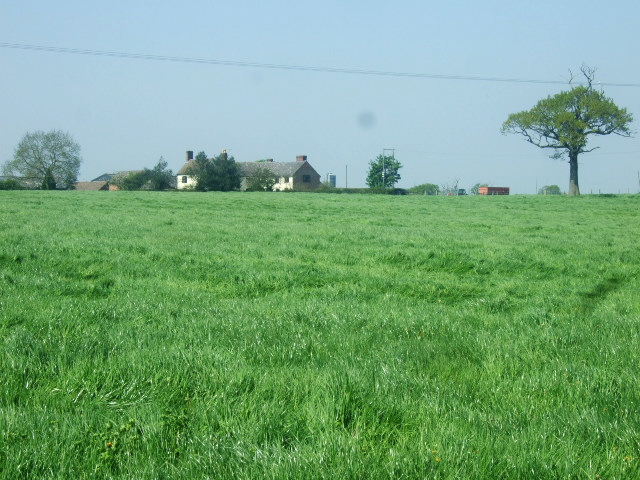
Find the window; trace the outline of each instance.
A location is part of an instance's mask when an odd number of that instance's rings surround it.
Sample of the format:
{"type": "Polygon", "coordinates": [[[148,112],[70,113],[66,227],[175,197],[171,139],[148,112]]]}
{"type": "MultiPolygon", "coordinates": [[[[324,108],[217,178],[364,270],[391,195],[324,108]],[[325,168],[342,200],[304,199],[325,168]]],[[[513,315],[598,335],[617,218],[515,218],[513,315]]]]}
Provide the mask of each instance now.
{"type": "Polygon", "coordinates": [[[311,179],[310,175],[303,175],[302,179],[303,183],[310,183],[311,179]]]}
{"type": "Polygon", "coordinates": [[[289,177],[283,177],[283,183],[289,183],[290,179],[289,177]]]}
{"type": "Polygon", "coordinates": [[[182,176],[181,182],[183,183],[187,183],[187,176],[182,176]]]}

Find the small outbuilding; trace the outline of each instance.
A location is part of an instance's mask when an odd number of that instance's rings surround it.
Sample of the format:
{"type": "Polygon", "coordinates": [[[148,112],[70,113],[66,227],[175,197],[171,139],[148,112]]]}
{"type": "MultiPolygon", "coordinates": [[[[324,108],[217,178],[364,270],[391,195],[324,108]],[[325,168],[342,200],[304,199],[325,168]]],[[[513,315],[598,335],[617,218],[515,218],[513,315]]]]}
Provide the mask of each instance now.
{"type": "Polygon", "coordinates": [[[479,187],[478,192],[481,195],[509,195],[510,193],[510,188],[508,187],[498,187],[482,186],[484,187],[479,187]]]}

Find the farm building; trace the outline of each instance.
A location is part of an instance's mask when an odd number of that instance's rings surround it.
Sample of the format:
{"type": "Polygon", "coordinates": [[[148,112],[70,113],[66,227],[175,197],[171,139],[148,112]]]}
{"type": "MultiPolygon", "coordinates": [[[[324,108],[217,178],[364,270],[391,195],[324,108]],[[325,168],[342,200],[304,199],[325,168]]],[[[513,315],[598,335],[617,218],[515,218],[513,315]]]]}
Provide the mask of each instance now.
{"type": "MultiPolygon", "coordinates": [[[[89,181],[85,182],[75,182],[75,190],[86,191],[104,191],[112,189],[107,181],[89,181]]],[[[113,186],[114,189],[117,189],[117,187],[113,186]]]]}
{"type": "Polygon", "coordinates": [[[479,187],[478,192],[481,195],[509,195],[510,191],[510,187],[493,187],[486,186],[482,187],[479,187]]]}
{"type": "Polygon", "coordinates": [[[133,173],[139,172],[141,170],[130,170],[128,171],[121,171],[113,173],[105,173],[97,177],[90,181],[84,182],[76,182],[75,187],[76,190],[113,191],[121,190],[120,188],[111,182],[115,177],[123,177],[133,173]]]}
{"type": "MultiPolygon", "coordinates": [[[[270,171],[276,179],[276,183],[273,188],[274,191],[294,190],[299,191],[308,191],[316,189],[320,186],[320,176],[314,168],[308,163],[306,155],[301,155],[296,157],[296,162],[275,162],[271,159],[254,162],[236,162],[241,172],[241,190],[246,190],[247,186],[248,178],[260,169],[266,169],[270,171]]],[[[192,174],[195,163],[192,151],[187,151],[186,162],[183,166],[177,173],[177,188],[182,189],[195,186],[196,180],[192,174]]]]}

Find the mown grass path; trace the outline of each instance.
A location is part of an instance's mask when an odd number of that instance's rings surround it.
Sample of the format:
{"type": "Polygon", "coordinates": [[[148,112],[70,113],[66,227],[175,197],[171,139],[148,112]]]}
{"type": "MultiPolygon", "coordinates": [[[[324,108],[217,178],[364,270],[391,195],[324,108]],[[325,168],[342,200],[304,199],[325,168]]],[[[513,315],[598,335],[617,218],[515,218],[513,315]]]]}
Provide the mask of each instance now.
{"type": "Polygon", "coordinates": [[[133,479],[228,478],[493,478],[640,478],[640,197],[451,197],[236,193],[0,192],[0,478],[129,478],[133,479]]]}

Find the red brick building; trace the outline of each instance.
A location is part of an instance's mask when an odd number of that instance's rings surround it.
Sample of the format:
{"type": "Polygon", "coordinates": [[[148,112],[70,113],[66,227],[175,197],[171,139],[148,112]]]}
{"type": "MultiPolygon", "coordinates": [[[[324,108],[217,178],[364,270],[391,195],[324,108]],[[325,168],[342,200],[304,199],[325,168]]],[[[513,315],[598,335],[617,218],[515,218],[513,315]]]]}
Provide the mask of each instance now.
{"type": "Polygon", "coordinates": [[[510,187],[492,187],[487,186],[483,187],[479,187],[478,192],[481,195],[509,195],[510,191],[510,187]]]}

